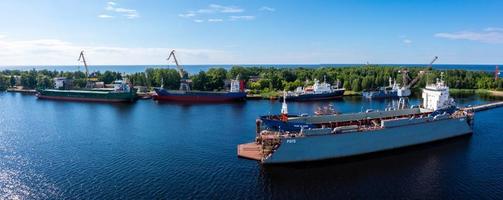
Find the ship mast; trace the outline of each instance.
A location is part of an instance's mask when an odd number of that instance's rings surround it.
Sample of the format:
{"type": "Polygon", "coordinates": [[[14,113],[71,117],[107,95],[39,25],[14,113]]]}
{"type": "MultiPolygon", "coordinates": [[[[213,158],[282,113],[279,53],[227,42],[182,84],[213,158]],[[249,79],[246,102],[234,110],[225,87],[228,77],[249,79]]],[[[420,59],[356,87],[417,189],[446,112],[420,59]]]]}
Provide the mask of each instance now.
{"type": "Polygon", "coordinates": [[[286,91],[283,91],[283,101],[281,111],[281,121],[282,121],[286,122],[288,119],[288,107],[286,101],[287,95],[286,91]]]}
{"type": "Polygon", "coordinates": [[[188,85],[186,77],[185,79],[185,74],[186,74],[183,68],[184,67],[180,65],[177,59],[175,54],[175,50],[172,50],[169,55],[167,59],[168,62],[172,57],[175,63],[179,74],[181,79],[180,80],[180,90],[187,91],[191,90],[190,89],[189,85],[188,85]]]}

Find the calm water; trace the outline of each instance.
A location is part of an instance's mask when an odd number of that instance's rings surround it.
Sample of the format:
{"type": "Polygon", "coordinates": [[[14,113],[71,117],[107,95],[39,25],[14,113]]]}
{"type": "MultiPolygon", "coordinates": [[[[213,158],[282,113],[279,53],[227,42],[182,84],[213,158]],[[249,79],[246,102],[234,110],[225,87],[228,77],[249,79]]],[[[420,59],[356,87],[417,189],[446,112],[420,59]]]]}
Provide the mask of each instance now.
{"type": "MultiPolygon", "coordinates": [[[[381,197],[396,198],[501,198],[503,194],[503,141],[501,125],[503,108],[477,113],[474,135],[423,146],[346,161],[327,161],[307,164],[263,167],[254,161],[236,158],[236,144],[254,140],[255,119],[258,115],[279,112],[281,104],[267,101],[251,101],[233,104],[211,104],[189,105],[165,103],[159,104],[152,101],[139,101],[134,104],[102,104],[37,100],[34,96],[0,92],[0,198],[43,199],[67,198],[74,199],[153,199],[157,198],[178,199],[316,199],[358,197],[377,198],[381,197]]],[[[390,102],[364,101],[354,97],[332,102],[338,110],[345,112],[384,107],[390,102]]],[[[293,113],[311,113],[320,103],[289,103],[289,110],[293,113]]],[[[459,98],[459,103],[463,105],[481,103],[487,99],[475,98],[459,98]]]]}

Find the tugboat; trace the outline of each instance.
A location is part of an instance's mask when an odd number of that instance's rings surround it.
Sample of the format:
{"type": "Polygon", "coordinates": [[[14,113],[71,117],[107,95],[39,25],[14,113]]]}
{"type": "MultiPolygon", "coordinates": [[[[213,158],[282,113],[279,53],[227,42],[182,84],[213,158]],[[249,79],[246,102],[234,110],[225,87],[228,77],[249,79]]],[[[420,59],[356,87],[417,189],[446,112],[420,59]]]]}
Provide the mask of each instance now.
{"type": "Polygon", "coordinates": [[[307,116],[303,115],[292,115],[288,113],[286,101],[283,102],[282,111],[280,115],[268,115],[259,117],[256,121],[256,138],[254,142],[237,145],[238,156],[249,159],[256,160],[264,164],[277,164],[313,161],[341,158],[366,154],[400,148],[437,141],[470,134],[473,132],[474,113],[469,110],[458,109],[455,105],[453,99],[449,97],[449,89],[442,80],[436,79],[438,83],[426,86],[423,90],[422,96],[423,100],[422,106],[413,106],[409,108],[390,108],[380,111],[349,113],[334,115],[307,116]]]}
{"type": "Polygon", "coordinates": [[[202,102],[223,102],[238,101],[242,101],[246,100],[246,94],[244,91],[244,82],[239,80],[239,74],[236,79],[231,81],[230,91],[226,92],[195,91],[191,91],[188,82],[187,76],[183,68],[178,62],[175,55],[174,49],[170,54],[167,60],[174,59],[176,65],[181,78],[179,90],[167,90],[161,87],[159,88],[154,88],[155,93],[152,98],[157,101],[166,101],[189,102],[195,103],[202,102]]]}
{"type": "Polygon", "coordinates": [[[325,100],[341,98],[345,92],[345,88],[339,88],[337,83],[337,87],[332,87],[330,84],[326,83],[326,78],[324,78],[324,82],[320,83],[316,78],[314,81],[314,85],[310,87],[298,87],[295,91],[287,93],[286,97],[279,98],[281,101],[284,98],[286,98],[286,101],[306,101],[321,100],[325,100]]]}
{"type": "Polygon", "coordinates": [[[85,59],[83,50],[81,52],[79,57],[79,61],[82,60],[84,64],[86,71],[86,88],[81,90],[72,90],[60,89],[64,83],[56,84],[54,89],[41,89],[37,90],[36,96],[40,99],[64,100],[73,101],[103,102],[134,102],[137,98],[136,91],[128,85],[126,80],[117,80],[113,82],[114,88],[110,88],[98,89],[90,88],[90,83],[88,80],[88,68],[85,59]]]}

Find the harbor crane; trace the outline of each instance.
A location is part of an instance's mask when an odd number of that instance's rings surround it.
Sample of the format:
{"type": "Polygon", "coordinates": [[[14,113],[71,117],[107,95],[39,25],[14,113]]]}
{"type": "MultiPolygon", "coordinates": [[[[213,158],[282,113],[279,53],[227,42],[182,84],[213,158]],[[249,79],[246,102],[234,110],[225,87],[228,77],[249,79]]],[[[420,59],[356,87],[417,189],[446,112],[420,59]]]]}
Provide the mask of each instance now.
{"type": "Polygon", "coordinates": [[[414,87],[427,71],[431,70],[433,64],[438,58],[438,56],[435,56],[430,63],[429,62],[428,69],[425,71],[419,71],[419,73],[412,81],[408,74],[408,70],[406,69],[399,71],[399,73],[402,73],[403,82],[402,87],[400,87],[397,91],[397,96],[400,97],[398,104],[399,108],[404,108],[408,103],[408,98],[411,94],[411,92],[410,88],[414,87]]]}
{"type": "Polygon", "coordinates": [[[169,55],[167,59],[168,63],[172,57],[174,61],[176,66],[176,67],[181,79],[180,80],[180,89],[178,90],[185,91],[189,91],[190,89],[188,82],[187,75],[188,74],[184,71],[183,66],[180,65],[177,59],[175,54],[175,50],[172,50],[169,55]]]}
{"type": "Polygon", "coordinates": [[[84,51],[83,49],[80,53],[78,60],[79,62],[83,62],[83,63],[85,67],[85,76],[86,84],[86,88],[91,88],[92,86],[92,85],[89,81],[89,73],[88,66],[84,55],[84,51]]]}
{"type": "Polygon", "coordinates": [[[83,49],[80,53],[78,60],[79,62],[83,62],[86,71],[85,72],[85,76],[86,82],[88,81],[88,77],[89,75],[87,63],[84,55],[84,51],[83,49]]]}
{"type": "Polygon", "coordinates": [[[496,66],[495,71],[495,81],[498,81],[500,73],[499,68],[499,66],[496,66]]]}
{"type": "Polygon", "coordinates": [[[428,68],[426,71],[420,71],[418,75],[413,79],[411,81],[411,79],[408,74],[408,70],[406,69],[400,71],[398,72],[402,73],[403,83],[401,88],[399,88],[398,92],[398,96],[401,97],[405,97],[410,95],[411,93],[410,88],[412,88],[422,77],[426,72],[430,70],[433,64],[438,58],[438,56],[435,56],[431,62],[429,63],[428,68]]]}

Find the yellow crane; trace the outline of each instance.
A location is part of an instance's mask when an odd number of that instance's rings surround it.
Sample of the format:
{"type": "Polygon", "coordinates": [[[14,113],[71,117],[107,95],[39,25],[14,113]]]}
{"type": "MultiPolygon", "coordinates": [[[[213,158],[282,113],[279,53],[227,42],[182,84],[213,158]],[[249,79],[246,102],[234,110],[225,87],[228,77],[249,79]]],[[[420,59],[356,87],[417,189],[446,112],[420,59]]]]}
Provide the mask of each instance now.
{"type": "Polygon", "coordinates": [[[190,91],[190,86],[189,88],[188,80],[186,74],[188,74],[184,71],[183,66],[180,65],[177,59],[175,54],[175,50],[172,50],[169,55],[167,59],[169,62],[172,57],[174,61],[181,79],[180,80],[180,90],[185,91],[190,91]]]}

